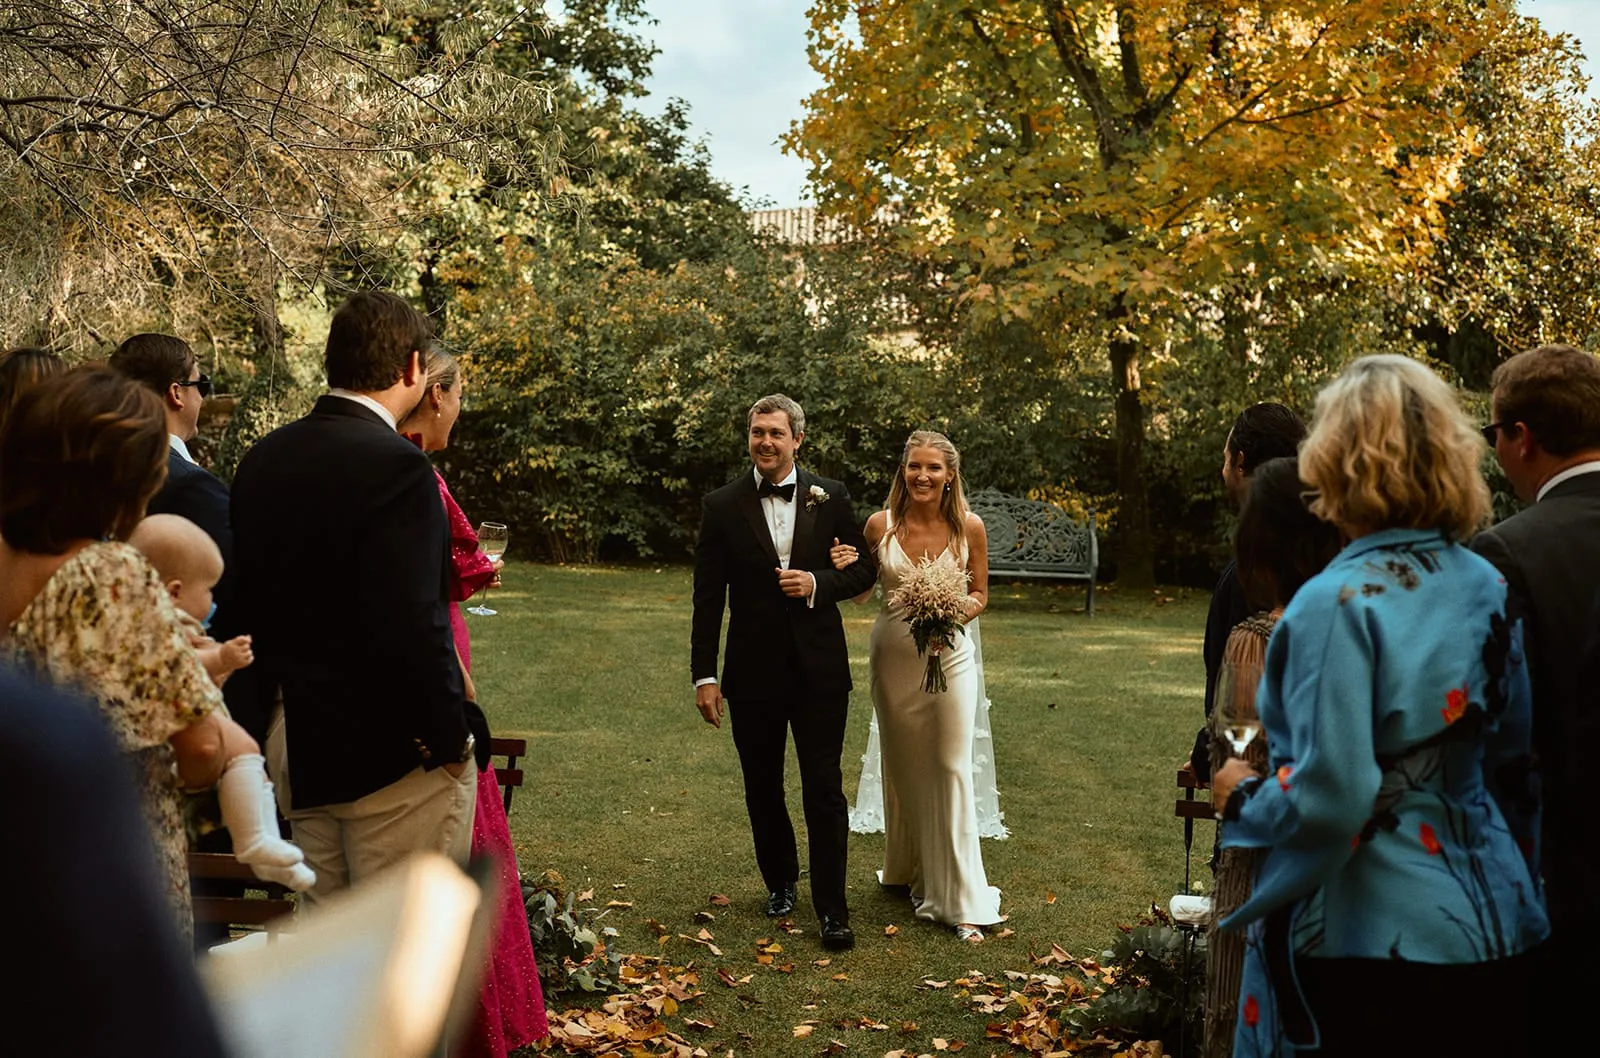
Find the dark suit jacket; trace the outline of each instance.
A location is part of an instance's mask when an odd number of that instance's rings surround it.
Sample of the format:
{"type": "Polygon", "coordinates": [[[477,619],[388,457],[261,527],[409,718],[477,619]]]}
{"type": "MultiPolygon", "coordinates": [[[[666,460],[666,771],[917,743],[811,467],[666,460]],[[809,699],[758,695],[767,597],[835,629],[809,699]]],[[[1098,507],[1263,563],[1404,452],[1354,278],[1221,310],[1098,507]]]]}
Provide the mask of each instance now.
{"type": "Polygon", "coordinates": [[[9,910],[6,940],[0,962],[7,985],[0,1009],[6,1016],[5,1054],[222,1057],[224,1050],[188,946],[179,936],[153,852],[128,757],[118,749],[94,707],[0,671],[0,831],[15,850],[26,850],[27,866],[0,876],[0,904],[9,910]]]}
{"type": "Polygon", "coordinates": [[[778,558],[758,495],[753,470],[749,469],[705,498],[695,563],[691,669],[694,680],[715,676],[725,602],[730,615],[721,690],[731,700],[785,696],[796,687],[821,695],[846,695],[851,688],[848,652],[837,604],[871,588],[878,572],[854,516],[848,491],[842,483],[798,470],[790,569],[810,571],[816,578],[814,605],[783,595],[777,581],[778,558]],[[835,538],[856,548],[861,560],[843,571],[835,571],[828,553],[835,538]],[[808,492],[815,484],[829,494],[826,501],[808,505],[808,492]]]}
{"type": "Polygon", "coordinates": [[[217,545],[223,556],[224,572],[212,595],[217,608],[212,627],[212,636],[220,641],[248,631],[233,624],[231,610],[233,577],[232,540],[229,490],[224,484],[207,470],[185,459],[175,451],[169,451],[167,476],[162,486],[147,506],[149,514],[165,513],[181,516],[198,525],[217,545]]]}
{"type": "Polygon", "coordinates": [[[293,798],[297,809],[355,800],[397,780],[419,764],[430,768],[459,760],[468,731],[464,710],[464,689],[446,607],[448,567],[448,526],[431,462],[369,409],[342,397],[324,396],[308,416],[271,433],[246,454],[234,478],[232,500],[238,620],[253,633],[256,663],[230,680],[248,675],[255,709],[270,709],[271,696],[281,688],[285,711],[293,798]]]}
{"type": "Polygon", "coordinates": [[[1551,921],[1557,929],[1600,922],[1593,898],[1600,890],[1600,826],[1586,804],[1594,754],[1600,746],[1600,716],[1596,685],[1584,678],[1583,668],[1596,662],[1585,657],[1596,637],[1596,605],[1600,598],[1600,474],[1585,474],[1559,484],[1539,502],[1475,537],[1471,547],[1498,567],[1508,585],[1508,609],[1524,621],[1534,712],[1534,738],[1545,794],[1542,856],[1551,921]]]}

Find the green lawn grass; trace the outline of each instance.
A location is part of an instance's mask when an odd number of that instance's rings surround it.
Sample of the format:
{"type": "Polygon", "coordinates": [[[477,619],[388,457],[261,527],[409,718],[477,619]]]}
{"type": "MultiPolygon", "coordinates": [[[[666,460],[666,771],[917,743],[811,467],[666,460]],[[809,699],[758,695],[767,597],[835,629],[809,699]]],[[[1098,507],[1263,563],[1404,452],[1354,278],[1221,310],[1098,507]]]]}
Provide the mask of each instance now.
{"type": "MultiPolygon", "coordinates": [[[[691,571],[682,567],[559,567],[513,564],[491,600],[498,617],[470,617],[476,683],[496,733],[528,737],[527,784],[517,795],[510,822],[527,876],[555,869],[573,889],[595,888],[597,905],[616,898],[633,904],[606,914],[622,950],[665,954],[672,963],[701,966],[707,995],[683,1013],[716,1024],[706,1031],[675,1028],[713,1055],[812,1055],[834,1038],[860,1054],[931,1051],[933,1037],[964,1041],[972,1055],[1004,1050],[984,1040],[984,1019],[948,990],[918,988],[924,979],[949,981],[974,968],[992,976],[1028,966],[1028,954],[1058,944],[1077,955],[1095,952],[1153,901],[1164,904],[1183,879],[1181,824],[1172,816],[1175,766],[1187,752],[1201,714],[1204,595],[1179,591],[1134,598],[1106,592],[1093,619],[1084,617],[1082,587],[996,584],[982,630],[1001,803],[1012,837],[982,844],[989,881],[1002,889],[1013,935],[969,948],[942,927],[914,919],[906,902],[879,891],[873,874],[882,852],[882,836],[850,836],[850,900],[859,946],[819,968],[822,951],[803,878],[795,921],[805,935],[781,936],[761,913],[764,890],[755,867],[736,756],[727,727],[712,729],[697,716],[688,674],[691,571]],[[756,963],[756,941],[770,936],[783,944],[790,975],[756,963]],[[721,958],[675,934],[695,934],[697,911],[708,911],[721,958]],[[718,966],[751,982],[733,990],[714,979],[718,966]],[[811,1018],[821,1022],[810,1039],[793,1039],[791,1027],[811,1018]],[[839,1026],[864,1018],[892,1025],[889,1032],[839,1026]],[[660,949],[648,920],[658,919],[674,936],[660,949]],[[732,898],[727,908],[707,904],[717,892],[732,898]]],[[[846,794],[852,799],[868,729],[867,638],[876,605],[844,606],[856,686],[845,749],[846,794]]],[[[787,769],[791,808],[805,848],[793,751],[787,769]]],[[[563,995],[548,997],[556,1010],[580,1001],[563,995]]]]}

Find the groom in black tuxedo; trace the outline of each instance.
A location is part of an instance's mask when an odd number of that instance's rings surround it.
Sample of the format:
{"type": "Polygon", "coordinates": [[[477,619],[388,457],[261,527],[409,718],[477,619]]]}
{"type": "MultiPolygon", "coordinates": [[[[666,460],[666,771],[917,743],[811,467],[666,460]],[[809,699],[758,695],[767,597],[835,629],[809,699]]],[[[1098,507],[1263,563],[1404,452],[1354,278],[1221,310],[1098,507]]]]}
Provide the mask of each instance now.
{"type": "Polygon", "coordinates": [[[754,467],[706,497],[696,551],[691,663],[698,707],[706,722],[720,728],[726,701],[742,769],[758,864],[768,890],[767,915],[782,916],[794,910],[799,869],[795,835],[785,802],[783,772],[788,730],[793,728],[808,833],[812,903],[820,919],[823,946],[838,951],[854,946],[845,895],[848,807],[842,788],[841,756],[851,681],[846,642],[837,604],[872,588],[877,573],[843,484],[796,468],[795,457],[804,436],[804,412],[796,402],[780,394],[759,399],[748,414],[748,444],[754,467]],[[834,570],[828,551],[836,540],[854,546],[862,560],[842,571],[834,570]],[[722,682],[716,679],[718,644],[725,603],[730,614],[722,682]]]}

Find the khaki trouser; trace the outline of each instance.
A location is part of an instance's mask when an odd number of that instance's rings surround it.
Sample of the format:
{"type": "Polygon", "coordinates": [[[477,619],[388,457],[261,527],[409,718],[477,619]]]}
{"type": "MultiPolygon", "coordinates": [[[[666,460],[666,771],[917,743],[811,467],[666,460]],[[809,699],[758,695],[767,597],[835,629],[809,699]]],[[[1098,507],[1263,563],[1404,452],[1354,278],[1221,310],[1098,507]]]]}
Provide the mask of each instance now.
{"type": "Polygon", "coordinates": [[[268,733],[267,764],[276,786],[280,809],[293,825],[293,840],[303,849],[307,866],[317,873],[316,886],[304,895],[309,906],[341,889],[353,886],[418,851],[437,851],[464,865],[469,857],[478,773],[470,760],[457,777],[442,767],[424,771],[420,766],[393,783],[355,801],[289,811],[289,781],[281,707],[275,713],[268,733]]]}

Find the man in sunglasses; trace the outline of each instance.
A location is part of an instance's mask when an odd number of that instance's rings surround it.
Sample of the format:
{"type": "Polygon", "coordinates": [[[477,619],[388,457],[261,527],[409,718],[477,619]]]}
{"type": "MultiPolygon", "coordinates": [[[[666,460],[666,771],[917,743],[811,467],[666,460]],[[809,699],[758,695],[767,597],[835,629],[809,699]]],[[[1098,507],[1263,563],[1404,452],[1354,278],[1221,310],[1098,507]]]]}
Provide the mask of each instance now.
{"type": "Polygon", "coordinates": [[[229,491],[222,482],[196,463],[187,446],[196,435],[202,402],[214,392],[210,378],[201,371],[194,353],[186,341],[170,335],[143,333],[126,339],[110,357],[108,365],[160,395],[165,407],[170,446],[167,478],[148,506],[148,513],[169,513],[183,516],[201,527],[215,541],[225,560],[225,571],[213,594],[216,608],[210,627],[212,636],[222,642],[245,630],[228,627],[232,577],[232,536],[229,514],[229,491]]]}
{"type": "MultiPolygon", "coordinates": [[[[233,555],[229,489],[217,478],[195,462],[187,446],[197,433],[201,404],[213,391],[211,380],[202,372],[188,343],[171,335],[144,333],[127,338],[110,357],[108,365],[155,392],[164,401],[169,439],[168,473],[159,491],[149,502],[146,512],[177,514],[195,523],[214,540],[224,559],[224,572],[213,592],[214,611],[208,628],[219,643],[248,630],[232,628],[233,555]]],[[[238,721],[264,743],[266,716],[254,717],[239,705],[246,680],[230,679],[223,692],[238,721]]],[[[195,882],[197,895],[224,897],[243,895],[240,883],[213,881],[195,882]]],[[[227,938],[227,928],[197,922],[194,938],[198,950],[227,938]]],[[[200,838],[199,851],[229,853],[232,846],[226,831],[219,830],[200,838]]]]}
{"type": "Polygon", "coordinates": [[[1575,982],[1599,979],[1588,947],[1600,920],[1600,819],[1589,804],[1595,747],[1600,734],[1600,542],[1600,359],[1572,346],[1549,345],[1512,356],[1494,372],[1491,422],[1482,429],[1516,494],[1529,507],[1475,537],[1471,546],[1500,570],[1508,586],[1508,610],[1523,620],[1534,710],[1534,741],[1543,787],[1541,862],[1552,932],[1539,967],[1542,980],[1534,995],[1549,997],[1556,1007],[1535,1016],[1534,1054],[1572,1028],[1569,1013],[1558,998],[1575,982]],[[1540,1030],[1557,1033],[1551,1041],[1539,1040],[1540,1030]]]}

